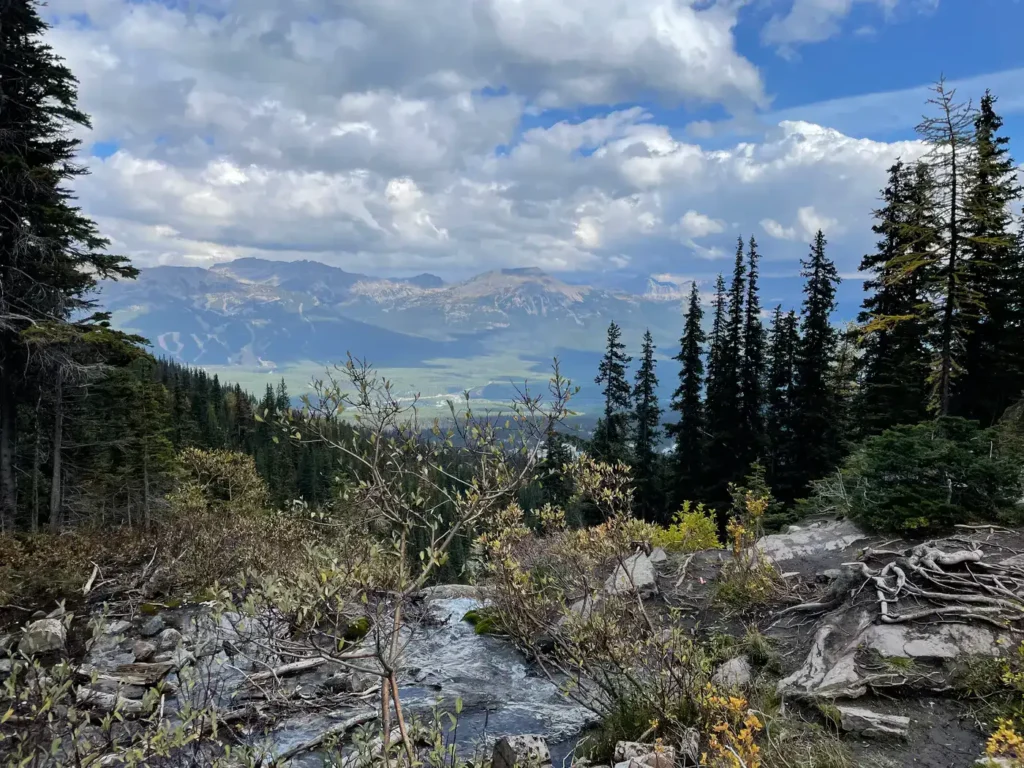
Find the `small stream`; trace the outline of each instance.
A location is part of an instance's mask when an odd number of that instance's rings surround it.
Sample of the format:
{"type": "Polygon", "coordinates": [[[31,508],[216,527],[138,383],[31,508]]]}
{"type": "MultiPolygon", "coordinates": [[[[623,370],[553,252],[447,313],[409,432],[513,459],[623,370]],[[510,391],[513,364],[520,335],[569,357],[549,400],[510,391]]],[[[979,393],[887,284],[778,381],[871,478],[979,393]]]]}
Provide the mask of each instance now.
{"type": "MultiPolygon", "coordinates": [[[[463,707],[454,736],[460,753],[465,757],[488,756],[494,740],[504,735],[525,734],[543,734],[548,742],[556,766],[571,754],[581,732],[594,721],[593,713],[563,696],[556,685],[534,667],[509,643],[499,637],[476,634],[473,626],[461,619],[465,614],[482,604],[467,597],[432,600],[427,609],[432,620],[409,631],[404,653],[400,685],[403,705],[408,712],[429,720],[432,708],[454,713],[456,700],[461,699],[463,707]]],[[[314,737],[335,722],[333,718],[318,716],[288,722],[276,729],[272,738],[276,750],[283,750],[314,737]]],[[[293,765],[315,767],[323,766],[323,756],[311,754],[293,761],[293,765]]]]}

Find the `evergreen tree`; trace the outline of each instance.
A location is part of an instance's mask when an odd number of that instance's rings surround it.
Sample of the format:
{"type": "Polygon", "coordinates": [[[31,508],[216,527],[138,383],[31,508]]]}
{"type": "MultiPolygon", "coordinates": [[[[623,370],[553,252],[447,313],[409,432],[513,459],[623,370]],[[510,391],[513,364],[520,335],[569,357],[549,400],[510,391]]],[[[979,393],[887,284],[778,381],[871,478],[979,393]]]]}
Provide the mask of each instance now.
{"type": "Polygon", "coordinates": [[[776,497],[785,502],[794,501],[798,480],[794,475],[796,458],[794,441],[796,432],[794,402],[794,391],[797,347],[799,343],[798,320],[793,311],[783,314],[780,306],[775,310],[771,327],[768,360],[768,380],[766,392],[767,410],[767,433],[770,440],[769,457],[765,472],[776,497]]]}
{"type": "MultiPolygon", "coordinates": [[[[728,501],[728,490],[737,466],[735,439],[736,433],[739,389],[738,382],[738,363],[733,325],[730,321],[730,303],[723,277],[719,274],[716,284],[716,292],[709,357],[705,407],[706,425],[704,476],[705,501],[720,506],[728,501]]],[[[742,303],[742,288],[739,297],[742,303]]]]}
{"type": "Polygon", "coordinates": [[[625,354],[625,346],[621,340],[621,328],[613,321],[607,331],[606,351],[601,361],[595,383],[603,385],[601,391],[604,398],[604,414],[595,431],[594,448],[597,457],[607,461],[625,461],[628,457],[629,426],[632,391],[627,379],[627,367],[632,358],[625,354]]]}
{"type": "Polygon", "coordinates": [[[764,416],[765,401],[764,394],[765,364],[765,332],[761,317],[761,309],[758,291],[758,262],[760,258],[755,239],[751,236],[748,247],[746,283],[747,287],[743,339],[743,354],[740,367],[741,404],[741,432],[743,446],[746,450],[743,457],[744,469],[755,460],[761,458],[767,444],[764,416]]]}
{"type": "Polygon", "coordinates": [[[872,228],[879,237],[876,252],[863,257],[860,269],[871,276],[863,283],[866,294],[859,316],[863,354],[860,362],[862,386],[856,407],[857,417],[856,431],[863,436],[878,433],[897,424],[918,422],[926,417],[926,396],[928,371],[927,328],[920,315],[920,307],[924,300],[920,270],[904,275],[903,266],[916,250],[916,226],[922,222],[916,217],[929,215],[919,207],[928,200],[928,191],[922,188],[919,172],[898,160],[889,170],[888,182],[882,193],[882,207],[874,212],[876,221],[872,228]]]}
{"type": "Polygon", "coordinates": [[[835,306],[836,287],[840,280],[834,264],[825,254],[826,239],[819,229],[813,241],[809,258],[802,262],[802,275],[806,280],[802,309],[801,332],[796,354],[792,409],[795,415],[795,432],[793,438],[794,457],[793,474],[796,493],[802,491],[811,480],[822,477],[833,469],[841,458],[840,437],[837,422],[838,416],[835,395],[830,385],[831,372],[836,350],[836,332],[829,320],[835,306]]]}
{"type": "Polygon", "coordinates": [[[702,326],[704,316],[697,284],[695,280],[691,286],[684,329],[680,342],[680,352],[674,359],[680,363],[679,382],[670,406],[678,415],[678,421],[668,427],[669,434],[674,438],[674,463],[671,475],[672,491],[670,495],[672,505],[677,508],[683,501],[700,498],[700,487],[703,477],[705,431],[704,410],[701,398],[704,378],[703,353],[707,338],[702,326]]]}
{"type": "MultiPolygon", "coordinates": [[[[0,234],[0,382],[0,531],[13,526],[18,498],[15,465],[19,402],[36,403],[39,391],[51,387],[55,377],[36,366],[34,382],[25,376],[31,370],[29,345],[52,330],[67,326],[71,317],[86,315],[95,305],[89,297],[99,279],[135,276],[135,272],[124,258],[103,253],[108,242],[99,235],[93,222],[80,213],[67,186],[86,170],[74,162],[81,141],[74,137],[76,127],[89,127],[89,118],[76,107],[77,89],[73,75],[42,39],[47,29],[34,0],[10,0],[0,5],[0,234]]],[[[78,322],[75,331],[87,334],[87,323],[78,322]]]]}
{"type": "Polygon", "coordinates": [[[934,350],[930,382],[932,386],[931,406],[941,416],[952,415],[954,380],[963,366],[968,336],[981,310],[981,296],[973,283],[974,271],[965,251],[965,185],[969,182],[968,167],[973,139],[970,131],[975,117],[970,105],[956,102],[954,93],[941,79],[933,89],[935,95],[927,102],[936,109],[937,115],[924,119],[917,127],[918,134],[931,148],[925,161],[932,181],[932,194],[937,214],[935,232],[923,240],[903,265],[905,275],[921,272],[932,301],[933,328],[931,345],[934,350]]]}
{"type": "Polygon", "coordinates": [[[956,387],[954,413],[982,422],[983,426],[993,425],[1024,389],[1024,365],[1016,333],[1015,298],[1020,296],[1017,242],[1012,230],[1011,204],[1021,196],[1016,166],[1009,154],[1007,136],[998,135],[1004,122],[994,109],[996,98],[987,91],[981,100],[974,122],[973,153],[968,169],[964,209],[964,255],[979,308],[977,316],[968,316],[964,372],[956,387]]]}
{"type": "Polygon", "coordinates": [[[634,472],[637,508],[643,518],[650,520],[663,519],[664,507],[660,485],[660,455],[658,451],[661,414],[657,392],[658,382],[654,355],[655,347],[651,334],[648,329],[644,334],[639,368],[636,374],[633,392],[634,408],[634,472]]]}

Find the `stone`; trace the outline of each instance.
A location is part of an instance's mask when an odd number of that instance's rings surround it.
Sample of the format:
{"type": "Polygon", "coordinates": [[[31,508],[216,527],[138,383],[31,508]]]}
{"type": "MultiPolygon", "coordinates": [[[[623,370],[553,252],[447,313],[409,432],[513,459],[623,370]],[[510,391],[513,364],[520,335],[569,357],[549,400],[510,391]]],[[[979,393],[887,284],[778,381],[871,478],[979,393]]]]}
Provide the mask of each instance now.
{"type": "Polygon", "coordinates": [[[666,562],[668,558],[666,551],[661,547],[655,547],[648,557],[649,561],[653,564],[657,565],[666,562]]]}
{"type": "Polygon", "coordinates": [[[157,646],[153,643],[146,640],[137,640],[133,647],[133,654],[136,661],[143,662],[150,660],[157,652],[157,646]]]}
{"type": "Polygon", "coordinates": [[[173,578],[170,569],[166,566],[159,566],[142,587],[142,596],[146,599],[151,599],[159,595],[164,594],[173,587],[173,578]]]}
{"type": "Polygon", "coordinates": [[[656,592],[656,578],[654,568],[649,558],[643,553],[639,552],[628,558],[618,565],[615,570],[605,583],[604,588],[608,594],[618,595],[636,592],[643,596],[648,596],[656,592]]]}
{"type": "Polygon", "coordinates": [[[151,616],[142,625],[140,629],[140,634],[144,637],[153,637],[160,634],[166,627],[164,620],[158,616],[151,616]]]}
{"type": "Polygon", "coordinates": [[[1000,634],[987,627],[962,624],[933,624],[918,626],[898,624],[884,624],[870,627],[861,638],[864,647],[875,651],[884,657],[951,661],[963,655],[999,656],[1003,648],[1007,646],[1008,636],[1000,634]]]}
{"type": "Polygon", "coordinates": [[[841,705],[837,705],[842,729],[847,732],[867,738],[908,738],[910,722],[909,717],[878,713],[865,708],[841,705]]]}
{"type": "Polygon", "coordinates": [[[13,668],[13,664],[12,659],[8,658],[0,658],[0,675],[9,675],[13,668]]]}
{"type": "Polygon", "coordinates": [[[54,618],[43,618],[33,622],[26,628],[19,644],[19,650],[26,655],[30,655],[60,650],[64,648],[66,640],[66,627],[61,620],[54,618]]]}
{"type": "Polygon", "coordinates": [[[12,634],[0,634],[0,652],[5,652],[15,646],[15,636],[12,634]]]}
{"type": "Polygon", "coordinates": [[[749,660],[745,655],[741,655],[724,662],[714,673],[712,677],[712,683],[721,688],[729,690],[742,689],[750,684],[753,672],[749,660]]]}
{"type": "Polygon", "coordinates": [[[168,664],[175,670],[179,670],[184,667],[196,663],[196,658],[191,652],[184,648],[178,647],[179,648],[158,653],[152,657],[152,662],[156,664],[168,664]]]}
{"type": "Polygon", "coordinates": [[[869,537],[849,520],[842,521],[827,521],[815,523],[808,527],[782,534],[776,534],[762,537],[757,543],[758,548],[773,561],[780,562],[809,558],[826,552],[841,551],[859,541],[869,537]]]}
{"type": "Polygon", "coordinates": [[[116,620],[106,624],[101,632],[106,635],[120,635],[129,631],[132,627],[131,622],[124,620],[116,620]]]}
{"type": "Polygon", "coordinates": [[[157,650],[164,651],[175,649],[183,642],[183,635],[176,629],[168,627],[159,633],[156,640],[157,650]]]}
{"type": "Polygon", "coordinates": [[[144,709],[143,703],[137,700],[125,698],[112,693],[108,693],[84,686],[77,686],[76,691],[76,701],[79,705],[105,712],[112,712],[116,710],[126,715],[137,715],[142,713],[144,709]]]}
{"type": "MultiPolygon", "coordinates": [[[[165,677],[172,670],[173,665],[169,663],[139,663],[127,664],[117,667],[112,676],[116,677],[123,683],[127,685],[138,685],[144,687],[151,687],[165,677]]],[[[88,670],[80,669],[83,674],[88,675],[88,670]]]]}
{"type": "Polygon", "coordinates": [[[673,768],[676,756],[674,748],[639,742],[620,741],[616,745],[614,752],[615,768],[673,768]]]}
{"type": "Polygon", "coordinates": [[[517,735],[500,738],[494,745],[492,756],[492,768],[526,768],[530,766],[546,766],[551,764],[551,757],[549,748],[543,736],[537,735],[517,735]]]}
{"type": "Polygon", "coordinates": [[[700,732],[697,728],[691,727],[686,729],[681,739],[680,748],[680,755],[684,765],[695,766],[699,765],[700,761],[700,732]]]}

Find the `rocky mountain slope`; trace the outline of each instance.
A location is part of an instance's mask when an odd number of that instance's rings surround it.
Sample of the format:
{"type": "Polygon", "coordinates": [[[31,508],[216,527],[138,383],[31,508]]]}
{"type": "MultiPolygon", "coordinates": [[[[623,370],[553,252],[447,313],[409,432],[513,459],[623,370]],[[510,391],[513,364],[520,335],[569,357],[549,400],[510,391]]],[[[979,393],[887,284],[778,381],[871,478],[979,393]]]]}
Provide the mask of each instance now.
{"type": "Polygon", "coordinates": [[[518,350],[532,359],[547,360],[555,354],[599,351],[607,325],[613,319],[638,339],[647,326],[668,345],[677,334],[680,321],[679,296],[675,285],[652,281],[647,293],[635,294],[570,284],[535,268],[507,269],[485,273],[451,285],[430,274],[398,279],[357,274],[312,261],[282,262],[245,258],[206,269],[195,267],[157,267],[142,270],[138,280],[104,284],[101,299],[118,327],[143,334],[153,342],[155,352],[193,364],[277,367],[301,360],[325,362],[342,358],[347,351],[381,365],[418,366],[433,358],[463,358],[495,350],[518,350]]]}

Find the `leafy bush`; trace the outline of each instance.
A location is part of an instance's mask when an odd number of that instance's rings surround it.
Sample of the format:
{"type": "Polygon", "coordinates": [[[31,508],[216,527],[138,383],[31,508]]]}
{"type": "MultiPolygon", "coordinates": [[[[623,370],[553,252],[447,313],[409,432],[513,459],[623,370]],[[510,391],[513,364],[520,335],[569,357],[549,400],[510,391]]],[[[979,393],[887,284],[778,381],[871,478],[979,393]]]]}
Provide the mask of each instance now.
{"type": "Polygon", "coordinates": [[[1000,442],[996,430],[982,430],[977,423],[955,418],[942,418],[930,423],[899,426],[866,440],[852,453],[836,476],[817,482],[809,506],[813,512],[840,512],[875,530],[905,531],[941,529],[969,521],[1005,520],[1012,515],[1021,496],[1020,459],[1000,442]]]}
{"type": "Polygon", "coordinates": [[[722,546],[718,539],[716,521],[713,513],[705,508],[703,504],[693,505],[687,500],[674,516],[672,525],[657,529],[652,537],[652,545],[662,547],[667,551],[689,553],[709,549],[720,549],[722,546]]]}

